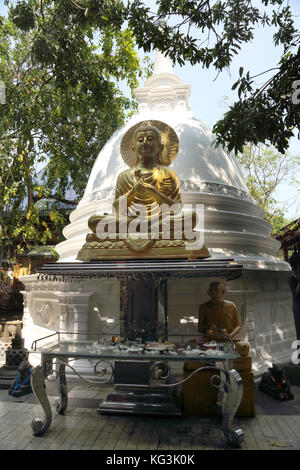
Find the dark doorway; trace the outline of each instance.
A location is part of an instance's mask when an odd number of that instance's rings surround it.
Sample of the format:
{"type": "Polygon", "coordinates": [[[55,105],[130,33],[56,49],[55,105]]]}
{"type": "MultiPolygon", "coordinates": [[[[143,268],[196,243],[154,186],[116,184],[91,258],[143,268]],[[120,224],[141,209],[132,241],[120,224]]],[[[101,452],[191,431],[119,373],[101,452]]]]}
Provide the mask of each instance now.
{"type": "Polygon", "coordinates": [[[125,281],[123,291],[123,326],[124,336],[131,341],[140,338],[143,343],[146,341],[157,341],[162,339],[166,339],[166,282],[158,280],[140,280],[136,281],[125,281]]]}

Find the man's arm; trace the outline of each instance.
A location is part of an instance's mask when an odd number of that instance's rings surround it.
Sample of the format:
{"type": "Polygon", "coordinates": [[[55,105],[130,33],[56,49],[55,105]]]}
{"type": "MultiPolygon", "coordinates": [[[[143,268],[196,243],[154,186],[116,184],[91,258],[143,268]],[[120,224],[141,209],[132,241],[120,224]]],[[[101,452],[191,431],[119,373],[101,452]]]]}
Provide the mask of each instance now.
{"type": "Polygon", "coordinates": [[[233,316],[232,320],[233,324],[233,328],[231,332],[230,333],[230,338],[234,338],[239,332],[241,328],[241,324],[238,312],[236,307],[233,303],[232,305],[232,308],[233,316]]]}
{"type": "Polygon", "coordinates": [[[204,308],[200,305],[199,309],[198,322],[198,331],[203,334],[205,333],[205,326],[206,328],[205,321],[205,312],[204,308]]]}

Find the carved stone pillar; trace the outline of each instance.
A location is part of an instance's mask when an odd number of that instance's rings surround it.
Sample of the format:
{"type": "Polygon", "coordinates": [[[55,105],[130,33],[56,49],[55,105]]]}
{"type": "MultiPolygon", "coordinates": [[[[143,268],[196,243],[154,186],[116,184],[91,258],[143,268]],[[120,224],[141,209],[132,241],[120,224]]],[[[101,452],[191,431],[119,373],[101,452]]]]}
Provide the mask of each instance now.
{"type": "Polygon", "coordinates": [[[23,324],[26,325],[32,326],[34,324],[33,321],[32,317],[30,313],[30,309],[32,298],[32,293],[31,291],[27,291],[23,290],[25,291],[21,291],[21,293],[23,296],[23,324]]]}
{"type": "MultiPolygon", "coordinates": [[[[88,313],[89,299],[93,292],[94,291],[82,292],[69,292],[66,291],[62,292],[55,292],[55,293],[59,300],[60,312],[60,317],[59,330],[63,332],[84,333],[88,332],[88,313]]],[[[84,339],[87,337],[82,335],[81,334],[80,339],[84,339]]]]}

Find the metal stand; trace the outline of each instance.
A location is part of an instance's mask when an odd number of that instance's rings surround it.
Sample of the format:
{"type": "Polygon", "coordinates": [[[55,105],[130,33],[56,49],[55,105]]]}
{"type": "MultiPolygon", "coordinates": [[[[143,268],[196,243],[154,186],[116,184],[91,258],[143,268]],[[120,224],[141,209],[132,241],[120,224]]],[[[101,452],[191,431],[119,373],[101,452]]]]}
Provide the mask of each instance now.
{"type": "MultiPolygon", "coordinates": [[[[222,416],[222,430],[227,441],[234,446],[240,446],[243,439],[243,433],[241,429],[233,430],[233,419],[242,399],[243,387],[241,378],[235,370],[230,368],[229,361],[220,362],[214,365],[210,364],[197,369],[188,377],[180,382],[169,384],[163,384],[156,382],[156,390],[140,390],[135,389],[112,393],[98,409],[99,412],[114,413],[149,414],[177,415],[181,414],[167,390],[180,385],[202,370],[210,369],[220,373],[220,379],[217,375],[212,377],[211,385],[219,389],[219,410],[222,416]]],[[[35,395],[41,405],[44,412],[44,419],[35,418],[31,423],[34,435],[41,435],[46,432],[52,422],[52,412],[45,389],[45,378],[52,374],[52,360],[44,354],[42,364],[33,369],[31,384],[35,395]]],[[[55,379],[59,379],[58,387],[60,398],[56,403],[56,410],[62,415],[67,408],[68,399],[65,372],[65,366],[69,367],[76,373],[74,368],[60,359],[58,363],[59,369],[55,379]]],[[[151,371],[162,370],[161,365],[168,368],[165,360],[151,364],[151,371]]],[[[107,368],[103,368],[100,375],[107,372],[107,368]]],[[[102,383],[84,379],[88,383],[102,383]]],[[[162,377],[163,371],[160,378],[165,379],[168,375],[162,377]]]]}

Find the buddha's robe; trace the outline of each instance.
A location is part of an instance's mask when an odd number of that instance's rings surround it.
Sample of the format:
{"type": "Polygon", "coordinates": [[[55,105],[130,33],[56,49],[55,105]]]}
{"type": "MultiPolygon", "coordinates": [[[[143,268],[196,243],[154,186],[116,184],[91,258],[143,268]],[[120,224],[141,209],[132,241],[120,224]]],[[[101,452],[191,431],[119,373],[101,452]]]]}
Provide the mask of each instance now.
{"type": "Polygon", "coordinates": [[[183,211],[182,207],[179,181],[175,172],[166,166],[157,164],[156,167],[150,170],[133,167],[120,173],[117,179],[114,206],[116,211],[115,214],[100,216],[92,216],[89,220],[88,225],[95,234],[98,223],[115,223],[115,229],[116,233],[120,233],[124,231],[124,223],[126,227],[136,218],[145,216],[147,220],[151,220],[146,231],[153,230],[155,233],[164,231],[163,224],[166,224],[170,231],[171,238],[174,238],[174,230],[180,230],[180,239],[183,238],[183,227],[189,224],[191,228],[194,228],[196,221],[196,215],[193,210],[183,211]],[[149,194],[143,194],[143,196],[136,194],[130,202],[129,208],[126,201],[121,205],[122,197],[126,197],[133,187],[141,180],[153,186],[162,194],[168,198],[173,202],[174,207],[169,207],[167,203],[163,203],[164,209],[162,213],[159,205],[153,197],[149,194]]]}
{"type": "MultiPolygon", "coordinates": [[[[161,193],[176,203],[181,205],[181,198],[179,181],[176,173],[167,167],[162,165],[157,165],[153,170],[139,170],[136,167],[131,168],[120,173],[117,180],[115,198],[116,201],[122,196],[127,195],[136,184],[141,180],[155,187],[161,193]],[[137,176],[137,171],[139,171],[139,176],[137,176]]],[[[128,217],[136,217],[138,206],[144,206],[147,212],[147,216],[151,217],[157,214],[159,210],[158,204],[155,201],[151,196],[146,194],[142,199],[139,195],[135,195],[128,209],[128,217]]]]}

